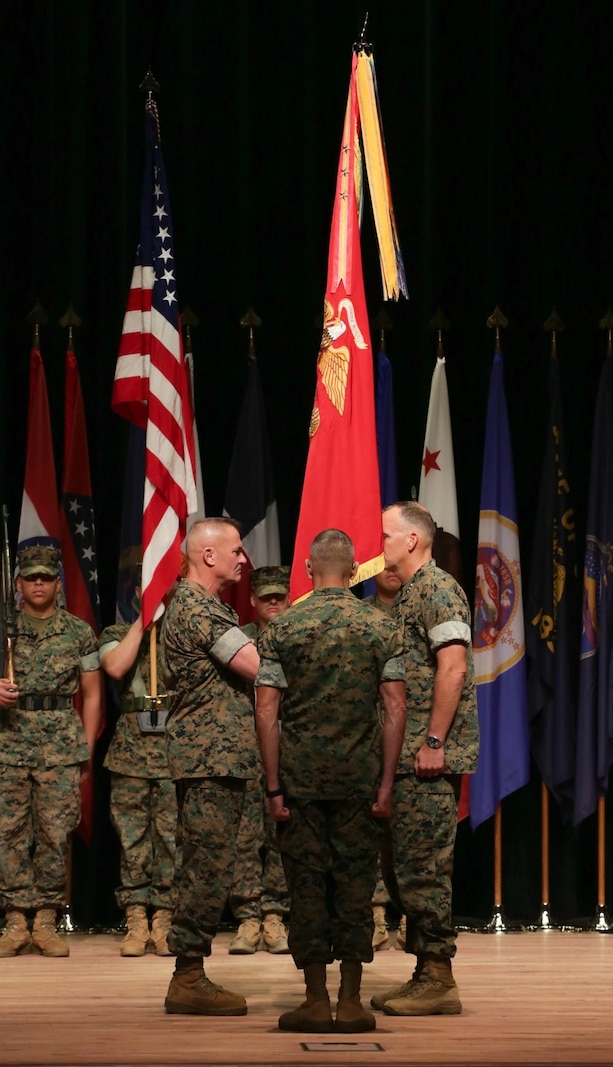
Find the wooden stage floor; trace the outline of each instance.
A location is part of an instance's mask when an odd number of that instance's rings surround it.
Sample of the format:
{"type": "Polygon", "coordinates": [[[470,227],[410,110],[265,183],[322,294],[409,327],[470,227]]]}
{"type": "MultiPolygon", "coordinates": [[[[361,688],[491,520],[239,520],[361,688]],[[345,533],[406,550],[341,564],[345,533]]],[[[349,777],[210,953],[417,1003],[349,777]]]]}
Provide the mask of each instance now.
{"type": "MultiPolygon", "coordinates": [[[[122,959],[118,953],[120,934],[70,934],[71,957],[56,960],[30,955],[0,961],[0,1064],[11,1065],[249,1065],[384,1067],[391,1065],[562,1065],[613,1064],[613,936],[596,932],[538,932],[524,933],[461,933],[454,969],[465,1010],[460,1017],[392,1018],[377,1012],[378,1029],[371,1035],[344,1036],[336,1049],[334,1035],[287,1035],[277,1031],[277,1015],[300,1002],[303,992],[301,977],[290,957],[259,952],[250,957],[228,956],[229,932],[219,934],[207,969],[211,978],[246,995],[249,1006],[248,1016],[229,1020],[164,1015],[163,1001],[174,963],[171,958],[122,959]],[[320,1050],[305,1050],[303,1042],[319,1042],[320,1050]],[[362,1039],[375,1047],[360,1049],[362,1039]]],[[[406,979],[410,958],[393,948],[379,952],[365,971],[364,998],[406,979]]],[[[329,967],[329,987],[334,1000],[338,986],[338,967],[329,967]]]]}

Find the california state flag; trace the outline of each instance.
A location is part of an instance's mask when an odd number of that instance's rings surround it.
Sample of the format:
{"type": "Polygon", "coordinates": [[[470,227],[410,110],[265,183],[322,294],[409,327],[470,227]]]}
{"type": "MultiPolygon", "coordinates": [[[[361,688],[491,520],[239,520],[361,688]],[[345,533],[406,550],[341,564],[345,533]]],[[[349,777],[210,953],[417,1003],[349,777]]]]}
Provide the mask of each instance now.
{"type": "Polygon", "coordinates": [[[460,547],[454,457],[446,373],[445,357],[439,349],[432,380],[423,454],[419,494],[419,502],[429,510],[437,526],[437,531],[433,553],[438,565],[449,572],[461,583],[462,579],[462,565],[460,547]]]}

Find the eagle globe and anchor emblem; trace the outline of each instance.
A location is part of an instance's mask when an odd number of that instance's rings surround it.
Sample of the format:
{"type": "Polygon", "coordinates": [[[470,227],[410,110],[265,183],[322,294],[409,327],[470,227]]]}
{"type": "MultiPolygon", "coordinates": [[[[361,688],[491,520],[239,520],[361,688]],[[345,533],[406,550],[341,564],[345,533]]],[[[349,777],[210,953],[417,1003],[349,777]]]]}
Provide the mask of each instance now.
{"type": "Polygon", "coordinates": [[[477,559],[473,638],[473,647],[475,655],[475,680],[479,682],[491,681],[516,663],[523,653],[523,612],[517,553],[517,534],[515,524],[497,513],[490,513],[481,519],[479,536],[480,542],[477,559]]]}

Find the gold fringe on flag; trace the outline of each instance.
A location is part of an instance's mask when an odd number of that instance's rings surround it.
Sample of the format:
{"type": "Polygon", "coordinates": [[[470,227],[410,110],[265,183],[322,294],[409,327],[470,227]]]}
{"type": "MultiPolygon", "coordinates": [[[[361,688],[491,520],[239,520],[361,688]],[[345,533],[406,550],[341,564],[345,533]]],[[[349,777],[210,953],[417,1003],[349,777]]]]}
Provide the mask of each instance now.
{"type": "Polygon", "coordinates": [[[398,299],[400,293],[408,297],[405,275],[392,203],[390,181],[384,141],[373,57],[362,50],[357,56],[355,71],[364,154],[378,242],[384,299],[398,299]]]}

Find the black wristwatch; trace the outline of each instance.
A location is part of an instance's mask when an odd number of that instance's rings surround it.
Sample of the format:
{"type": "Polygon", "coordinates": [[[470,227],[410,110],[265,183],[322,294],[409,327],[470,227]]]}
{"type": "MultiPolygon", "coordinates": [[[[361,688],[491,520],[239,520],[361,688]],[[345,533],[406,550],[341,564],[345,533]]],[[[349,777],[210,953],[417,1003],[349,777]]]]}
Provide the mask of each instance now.
{"type": "Polygon", "coordinates": [[[427,746],[433,749],[439,749],[444,747],[444,741],[437,737],[433,735],[426,735],[425,742],[427,746]]]}
{"type": "Polygon", "coordinates": [[[279,796],[283,796],[285,791],[282,787],[272,790],[265,789],[265,795],[267,799],[271,799],[279,796]]]}

